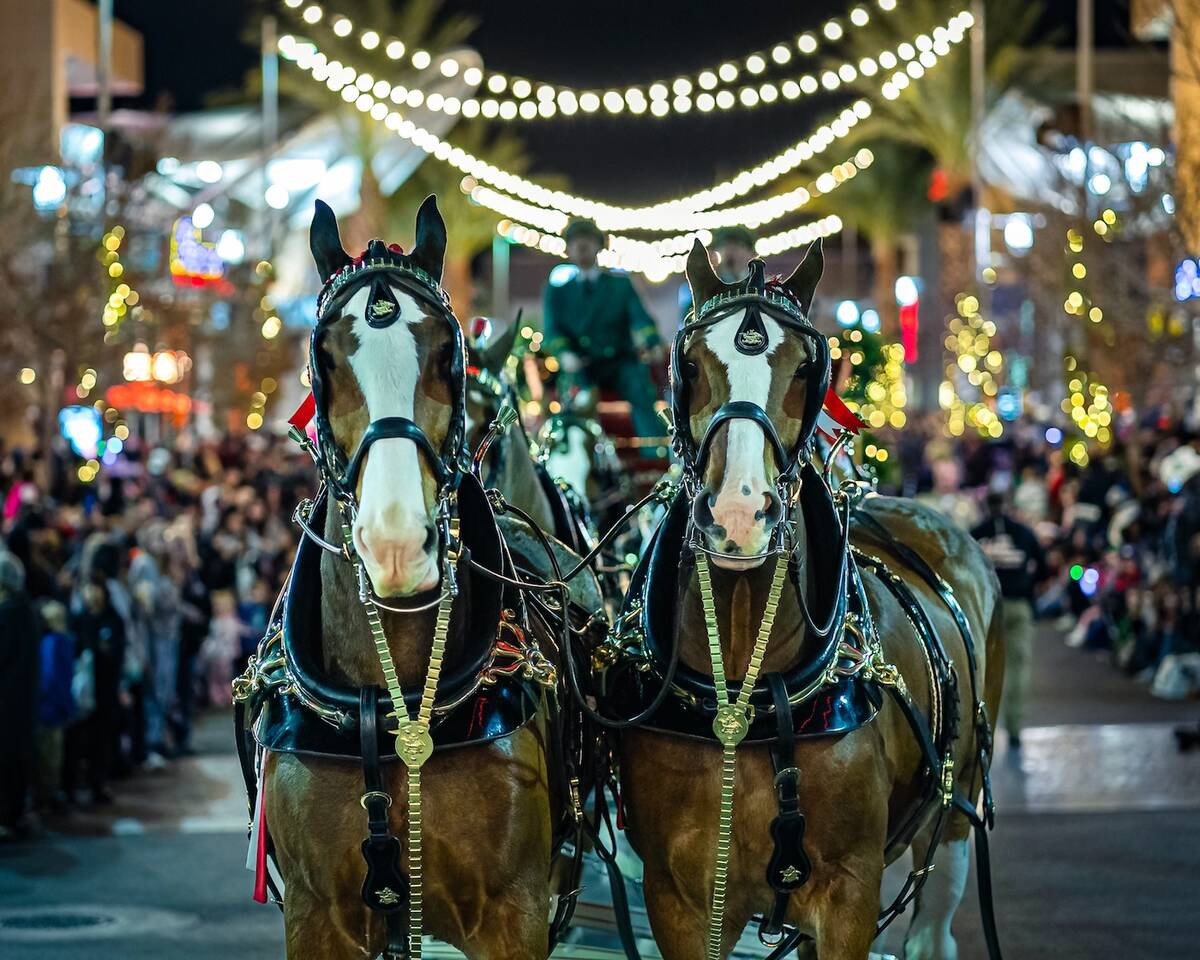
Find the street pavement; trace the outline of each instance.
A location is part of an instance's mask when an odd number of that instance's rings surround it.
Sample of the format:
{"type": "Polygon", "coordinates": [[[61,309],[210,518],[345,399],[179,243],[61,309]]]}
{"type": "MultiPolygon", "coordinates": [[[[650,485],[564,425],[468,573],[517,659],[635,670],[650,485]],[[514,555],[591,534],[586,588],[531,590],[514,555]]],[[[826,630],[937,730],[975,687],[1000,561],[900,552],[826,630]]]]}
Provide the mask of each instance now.
{"type": "MultiPolygon", "coordinates": [[[[1059,634],[1046,627],[1040,631],[1029,723],[1019,756],[1006,751],[1002,737],[993,770],[1000,815],[992,840],[995,898],[1003,946],[1009,959],[1121,957],[1125,960],[1193,958],[1200,917],[1200,825],[1200,753],[1177,754],[1172,733],[1175,724],[1200,718],[1200,704],[1159,702],[1095,654],[1065,647],[1059,634]]],[[[226,714],[208,717],[200,730],[198,755],[174,762],[168,770],[120,783],[114,806],[53,822],[36,841],[0,845],[0,956],[6,960],[139,960],[153,958],[209,960],[282,958],[282,924],[277,908],[251,902],[251,875],[245,870],[246,810],[226,714]]],[[[605,888],[597,870],[589,873],[574,943],[555,952],[560,957],[616,957],[605,888]]],[[[973,884],[954,925],[963,960],[985,957],[973,884]]],[[[641,910],[634,915],[647,959],[655,955],[641,910]]],[[[747,936],[738,957],[761,957],[766,953],[747,936]]],[[[456,955],[434,947],[430,956],[456,955]]]]}

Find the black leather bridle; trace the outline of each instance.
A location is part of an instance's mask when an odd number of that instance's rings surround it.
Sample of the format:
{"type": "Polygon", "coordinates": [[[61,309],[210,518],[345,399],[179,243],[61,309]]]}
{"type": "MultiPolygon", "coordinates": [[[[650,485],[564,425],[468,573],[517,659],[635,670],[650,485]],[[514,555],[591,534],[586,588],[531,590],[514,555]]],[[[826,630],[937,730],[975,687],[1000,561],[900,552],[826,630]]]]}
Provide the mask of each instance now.
{"type": "Polygon", "coordinates": [[[732,420],[749,420],[763,431],[775,457],[781,482],[790,483],[796,478],[811,443],[830,378],[830,355],[827,339],[810,324],[799,303],[776,286],[765,283],[765,264],[760,258],[750,262],[749,275],[745,281],[709,299],[688,315],[675,337],[671,357],[671,396],[674,449],[682,461],[685,477],[690,476],[697,486],[706,466],[717,430],[732,420]],[[768,413],[760,405],[747,401],[728,401],[715,412],[698,443],[692,432],[690,424],[690,387],[683,370],[685,353],[693,335],[744,309],[745,318],[737,336],[746,342],[735,344],[739,350],[750,355],[762,352],[767,345],[761,316],[768,316],[787,331],[804,338],[810,348],[810,381],[797,440],[788,449],[768,413]]]}
{"type": "MultiPolygon", "coordinates": [[[[384,439],[403,439],[412,442],[425,457],[438,484],[436,518],[439,536],[439,565],[445,582],[442,589],[457,593],[455,566],[446,559],[457,552],[458,491],[467,469],[465,463],[466,394],[465,389],[466,348],[462,330],[451,310],[449,298],[436,279],[403,254],[379,240],[371,240],[364,255],[331,275],[318,297],[317,320],[310,339],[310,373],[316,441],[314,445],[299,428],[292,434],[313,455],[325,491],[337,502],[345,524],[352,523],[358,508],[356,486],[366,455],[373,444],[384,439]],[[366,320],[371,327],[384,328],[398,321],[402,312],[390,288],[393,284],[431,308],[448,325],[453,345],[450,366],[451,419],[445,440],[439,450],[420,426],[407,417],[383,417],[370,422],[349,458],[335,439],[329,417],[326,377],[320,362],[318,339],[339,316],[341,309],[356,292],[369,283],[371,287],[366,320]]],[[[326,550],[357,563],[349,536],[341,546],[328,541],[310,525],[311,503],[308,512],[298,509],[295,517],[305,534],[326,550]]],[[[373,594],[362,565],[358,562],[360,598],[392,612],[407,613],[430,609],[438,600],[411,607],[394,607],[373,594]]]]}
{"type": "Polygon", "coordinates": [[[454,316],[446,293],[431,275],[379,240],[372,240],[363,257],[331,275],[318,298],[317,321],[310,340],[310,378],[315,405],[314,416],[322,476],[331,493],[343,504],[355,504],[357,480],[367,453],[372,445],[382,439],[403,439],[414,443],[430,465],[438,485],[439,500],[444,500],[457,486],[463,473],[466,411],[465,388],[466,347],[461,328],[454,316]],[[445,322],[451,333],[453,346],[450,368],[451,422],[441,449],[436,448],[423,429],[407,417],[383,417],[370,422],[353,453],[347,458],[334,438],[327,410],[328,401],[326,379],[319,360],[318,339],[339,315],[346,302],[368,283],[372,291],[367,306],[367,323],[377,329],[389,326],[400,318],[401,311],[389,289],[394,284],[419,300],[445,322]],[[379,304],[390,305],[390,309],[380,309],[379,304]]]}

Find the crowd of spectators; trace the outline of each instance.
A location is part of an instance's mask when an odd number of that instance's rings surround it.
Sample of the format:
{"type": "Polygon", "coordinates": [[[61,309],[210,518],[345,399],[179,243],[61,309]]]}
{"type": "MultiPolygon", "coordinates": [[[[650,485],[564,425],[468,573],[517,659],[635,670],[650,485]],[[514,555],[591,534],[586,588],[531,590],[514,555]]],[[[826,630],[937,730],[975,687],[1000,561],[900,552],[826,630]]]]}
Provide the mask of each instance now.
{"type": "MultiPolygon", "coordinates": [[[[1055,622],[1068,645],[1108,653],[1113,664],[1163,697],[1184,698],[1200,691],[1200,433],[1173,417],[1161,416],[1126,430],[1107,450],[1092,449],[1082,464],[1070,459],[1070,441],[1057,429],[1023,424],[1012,427],[1004,440],[987,442],[970,438],[949,442],[940,436],[940,423],[915,424],[903,439],[901,491],[935,506],[976,535],[999,568],[1006,599],[1025,598],[1036,616],[1055,622]],[[1007,552],[1024,576],[1008,579],[1003,568],[1007,552]],[[1008,534],[997,538],[996,518],[1008,523],[1008,534]],[[1035,542],[1026,543],[1019,529],[1031,532],[1035,542]]],[[[1005,687],[1020,696],[1022,664],[1011,664],[1005,687]]],[[[1019,716],[1008,731],[1019,735],[1019,716]]]]}
{"type": "MultiPolygon", "coordinates": [[[[0,550],[0,838],[29,830],[43,816],[110,802],[109,782],[139,769],[156,770],[191,750],[192,722],[198,707],[229,704],[231,680],[262,634],[294,553],[295,537],[287,518],[312,485],[312,464],[288,441],[255,435],[199,445],[183,436],[172,447],[128,444],[120,462],[86,485],[75,474],[76,459],[64,449],[43,453],[0,448],[3,545],[0,550]]],[[[1108,652],[1116,666],[1168,696],[1187,696],[1200,688],[1200,435],[1166,420],[1147,423],[1081,464],[1072,461],[1057,430],[1016,425],[1002,441],[945,440],[940,422],[913,420],[901,439],[897,491],[934,505],[976,536],[1000,569],[1011,648],[1003,724],[1017,747],[1036,616],[1055,620],[1071,645],[1108,652]]]]}
{"type": "Polygon", "coordinates": [[[199,445],[184,437],[170,447],[127,444],[121,460],[88,485],[78,481],[75,457],[63,448],[45,452],[0,448],[3,542],[0,553],[0,838],[29,831],[47,816],[111,802],[110,782],[138,770],[158,770],[192,750],[193,717],[202,706],[229,704],[231,679],[262,634],[294,553],[295,535],[288,522],[295,502],[312,488],[312,463],[287,441],[255,435],[199,445]]]}

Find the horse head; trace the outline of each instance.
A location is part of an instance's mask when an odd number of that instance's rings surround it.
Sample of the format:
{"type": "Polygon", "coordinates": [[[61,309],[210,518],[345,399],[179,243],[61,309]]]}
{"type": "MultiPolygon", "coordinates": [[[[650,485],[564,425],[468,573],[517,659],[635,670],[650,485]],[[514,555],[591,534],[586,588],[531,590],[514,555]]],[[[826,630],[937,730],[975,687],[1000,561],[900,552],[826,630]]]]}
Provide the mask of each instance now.
{"type": "Polygon", "coordinates": [[[496,334],[492,320],[478,316],[472,322],[467,342],[466,419],[467,448],[472,451],[477,448],[504,401],[511,398],[506,369],[513,350],[519,325],[515,320],[502,331],[496,334]]]}
{"type": "Polygon", "coordinates": [[[574,391],[564,399],[564,406],[547,418],[538,434],[537,443],[540,458],[550,476],[566,484],[588,503],[603,493],[601,478],[597,475],[601,468],[608,469],[607,462],[615,456],[611,442],[604,432],[597,418],[597,398],[594,389],[585,388],[574,391]]]}
{"type": "Polygon", "coordinates": [[[440,287],[447,232],[433,196],[428,197],[416,214],[416,245],[409,254],[374,239],[362,256],[353,260],[342,247],[335,215],[319,200],[310,233],[311,249],[324,286],[312,341],[311,364],[320,445],[327,461],[346,466],[332,492],[352,508],[352,541],[378,597],[410,596],[435,587],[440,577],[438,512],[458,472],[464,413],[462,386],[464,355],[461,334],[440,287]]]}
{"type": "Polygon", "coordinates": [[[672,388],[676,437],[694,488],[693,523],[700,541],[720,567],[749,570],[763,562],[790,504],[785,502],[815,423],[829,375],[828,349],[824,339],[806,321],[824,262],[819,239],[788,279],[765,281],[763,261],[752,260],[748,279],[729,285],[715,276],[706,248],[697,240],[687,262],[687,275],[696,308],[676,339],[672,362],[672,388]]]}

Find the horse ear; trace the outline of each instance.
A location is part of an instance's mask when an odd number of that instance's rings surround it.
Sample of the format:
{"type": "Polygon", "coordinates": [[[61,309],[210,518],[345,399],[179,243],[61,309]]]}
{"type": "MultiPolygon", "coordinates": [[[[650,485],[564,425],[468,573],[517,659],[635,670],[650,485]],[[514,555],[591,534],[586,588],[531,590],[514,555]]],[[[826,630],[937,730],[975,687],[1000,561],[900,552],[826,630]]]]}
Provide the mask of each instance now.
{"type": "Polygon", "coordinates": [[[352,260],[342,247],[336,216],[330,207],[318,198],[315,202],[315,210],[310,229],[310,248],[323,284],[332,275],[352,260]]]}
{"type": "Polygon", "coordinates": [[[816,287],[822,275],[824,263],[823,256],[822,241],[819,236],[809,247],[805,257],[783,284],[796,299],[806,315],[810,310],[816,287]]]}
{"type": "Polygon", "coordinates": [[[437,205],[436,196],[431,194],[425,200],[417,212],[416,221],[416,243],[409,258],[440,283],[442,275],[447,241],[445,224],[437,205]]]}
{"type": "Polygon", "coordinates": [[[499,375],[512,352],[519,326],[520,314],[517,319],[510,323],[503,332],[496,336],[484,347],[477,351],[479,366],[493,375],[499,375]]]}
{"type": "Polygon", "coordinates": [[[708,250],[697,236],[687,259],[685,272],[692,293],[693,309],[697,309],[725,286],[713,270],[708,250]]]}

